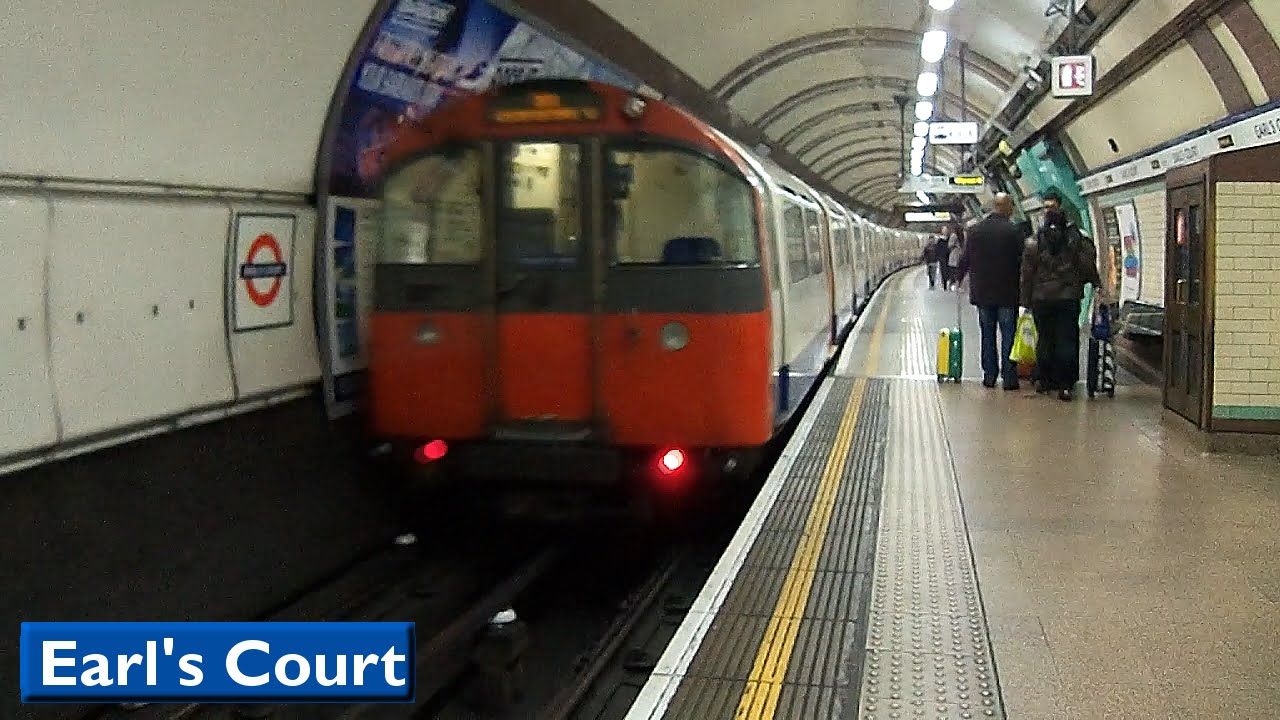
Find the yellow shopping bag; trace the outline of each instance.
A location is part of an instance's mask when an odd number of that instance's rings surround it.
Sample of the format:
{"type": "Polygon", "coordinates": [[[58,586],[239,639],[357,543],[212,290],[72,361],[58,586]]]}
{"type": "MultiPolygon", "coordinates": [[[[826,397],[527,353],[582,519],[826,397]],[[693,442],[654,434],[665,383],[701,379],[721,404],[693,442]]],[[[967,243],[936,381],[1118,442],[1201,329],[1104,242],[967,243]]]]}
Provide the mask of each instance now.
{"type": "Polygon", "coordinates": [[[1036,360],[1036,346],[1038,335],[1032,315],[1028,313],[1019,316],[1015,338],[1010,356],[1011,361],[1018,364],[1034,364],[1036,360]]]}

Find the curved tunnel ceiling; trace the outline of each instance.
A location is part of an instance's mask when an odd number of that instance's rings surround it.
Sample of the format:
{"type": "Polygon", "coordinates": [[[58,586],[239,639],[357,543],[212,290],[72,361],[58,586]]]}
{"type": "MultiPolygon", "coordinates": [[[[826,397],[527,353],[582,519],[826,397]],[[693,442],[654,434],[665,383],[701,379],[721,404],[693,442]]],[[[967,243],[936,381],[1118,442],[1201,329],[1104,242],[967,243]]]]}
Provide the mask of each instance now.
{"type": "MultiPolygon", "coordinates": [[[[1046,17],[1046,0],[957,1],[949,11],[934,11],[925,0],[813,0],[799,13],[794,6],[761,0],[707,0],[694,6],[668,0],[634,3],[629,0],[595,0],[595,4],[656,50],[785,150],[837,188],[853,183],[855,191],[872,192],[897,182],[896,177],[871,177],[884,172],[858,154],[883,141],[896,152],[903,133],[902,119],[893,95],[908,95],[905,136],[913,136],[916,77],[927,66],[920,54],[921,37],[929,29],[947,29],[950,39],[938,70],[941,83],[933,99],[936,119],[985,121],[996,113],[1027,66],[1034,66],[1063,25],[1063,19],[1046,17]],[[959,69],[963,41],[965,66],[963,93],[959,69]]],[[[953,172],[961,167],[961,149],[930,148],[939,171],[953,172]]],[[[888,209],[892,193],[858,198],[888,209]]],[[[886,159],[889,167],[897,169],[899,161],[886,159]]]]}

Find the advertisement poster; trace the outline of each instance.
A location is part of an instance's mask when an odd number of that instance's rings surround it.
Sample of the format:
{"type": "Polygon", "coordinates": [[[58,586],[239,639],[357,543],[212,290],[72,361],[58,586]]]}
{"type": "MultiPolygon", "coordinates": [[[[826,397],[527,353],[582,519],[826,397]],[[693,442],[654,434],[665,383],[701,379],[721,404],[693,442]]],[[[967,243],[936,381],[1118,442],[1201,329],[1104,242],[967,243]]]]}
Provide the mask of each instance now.
{"type": "Polygon", "coordinates": [[[325,376],[326,394],[330,415],[340,415],[351,411],[361,395],[367,359],[368,322],[372,303],[372,283],[373,265],[376,259],[379,213],[378,202],[366,199],[334,198],[330,201],[326,235],[329,252],[325,268],[330,279],[326,304],[330,334],[327,363],[330,370],[325,376]]]}
{"type": "Polygon", "coordinates": [[[1115,206],[1115,212],[1119,234],[1122,259],[1122,270],[1120,292],[1120,302],[1131,302],[1139,300],[1141,288],[1141,243],[1135,205],[1131,202],[1115,206]]]}
{"type": "Polygon", "coordinates": [[[636,89],[640,83],[608,67],[587,58],[483,0],[403,0],[393,5],[358,64],[337,134],[330,183],[331,194],[349,197],[370,197],[383,170],[382,150],[403,123],[424,117],[452,97],[485,91],[494,84],[508,84],[538,77],[590,79],[636,89]]]}
{"type": "Polygon", "coordinates": [[[375,194],[385,168],[384,149],[406,123],[429,115],[449,99],[485,91],[491,87],[540,77],[595,80],[638,91],[642,84],[615,69],[579,53],[484,0],[401,0],[392,4],[359,57],[332,143],[327,226],[323,246],[317,249],[317,288],[326,299],[328,321],[320,338],[326,354],[324,381],[330,417],[348,413],[358,404],[365,360],[363,339],[370,306],[372,272],[368,270],[377,241],[375,194]]]}

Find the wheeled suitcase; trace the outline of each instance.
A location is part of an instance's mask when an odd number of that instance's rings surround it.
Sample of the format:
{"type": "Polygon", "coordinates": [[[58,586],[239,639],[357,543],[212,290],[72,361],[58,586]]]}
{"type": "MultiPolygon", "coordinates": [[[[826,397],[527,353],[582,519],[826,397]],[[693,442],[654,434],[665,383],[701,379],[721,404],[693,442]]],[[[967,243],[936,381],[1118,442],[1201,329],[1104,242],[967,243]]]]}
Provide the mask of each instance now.
{"type": "Polygon", "coordinates": [[[939,333],[937,352],[937,379],[940,384],[948,380],[959,383],[962,379],[964,354],[960,296],[957,291],[957,322],[955,327],[941,329],[939,333]]]}
{"type": "Polygon", "coordinates": [[[1095,316],[1087,349],[1086,386],[1087,396],[1092,398],[1099,393],[1104,393],[1111,397],[1115,396],[1115,373],[1116,369],[1114,347],[1111,341],[1111,308],[1107,305],[1101,305],[1095,316]]]}

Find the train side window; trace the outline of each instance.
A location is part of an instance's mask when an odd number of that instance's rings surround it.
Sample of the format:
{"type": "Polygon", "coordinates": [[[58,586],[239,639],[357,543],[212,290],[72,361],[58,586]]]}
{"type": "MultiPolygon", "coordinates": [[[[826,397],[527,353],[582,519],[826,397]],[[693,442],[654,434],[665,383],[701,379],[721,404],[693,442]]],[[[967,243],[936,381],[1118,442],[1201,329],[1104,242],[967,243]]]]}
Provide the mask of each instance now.
{"type": "Polygon", "coordinates": [[[784,201],[783,222],[787,251],[790,282],[795,283],[809,276],[809,265],[806,251],[803,213],[800,207],[788,201],[784,201]]]}
{"type": "Polygon", "coordinates": [[[474,148],[454,148],[426,155],[395,171],[383,186],[383,221],[377,261],[384,264],[426,265],[431,264],[475,264],[481,257],[483,212],[480,190],[482,163],[480,152],[474,148]]]}
{"type": "Polygon", "coordinates": [[[499,158],[498,256],[503,261],[550,267],[572,267],[578,264],[583,250],[581,224],[581,148],[576,143],[520,142],[505,145],[499,158]]]}
{"type": "Polygon", "coordinates": [[[809,273],[814,275],[821,274],[824,268],[824,260],[821,245],[821,236],[818,213],[807,207],[804,211],[804,219],[805,241],[808,258],[808,267],[809,273]]]}
{"type": "Polygon", "coordinates": [[[760,255],[754,190],[747,181],[712,159],[693,152],[670,148],[642,147],[609,150],[606,171],[609,205],[606,209],[607,232],[612,241],[613,262],[618,264],[697,265],[759,265],[760,255]]]}
{"type": "Polygon", "coordinates": [[[846,225],[842,223],[833,226],[833,241],[837,262],[842,267],[847,267],[850,263],[849,231],[846,225]]]}

